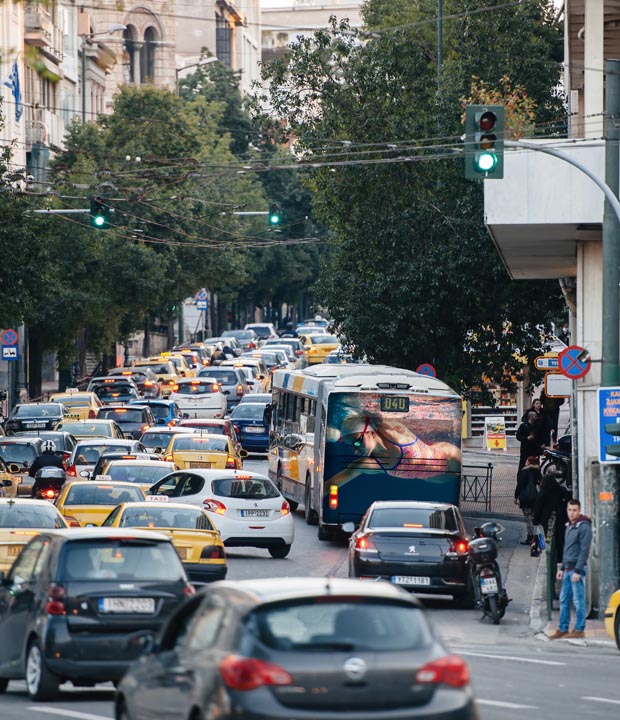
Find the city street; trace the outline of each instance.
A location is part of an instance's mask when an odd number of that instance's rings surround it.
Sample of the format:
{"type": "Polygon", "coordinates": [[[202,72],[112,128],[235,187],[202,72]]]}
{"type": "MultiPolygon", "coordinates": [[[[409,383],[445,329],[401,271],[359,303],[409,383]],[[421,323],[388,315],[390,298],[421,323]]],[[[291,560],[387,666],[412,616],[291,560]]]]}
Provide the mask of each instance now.
{"type": "MultiPolygon", "coordinates": [[[[449,601],[437,599],[425,602],[433,621],[451,650],[461,654],[469,662],[482,719],[487,720],[520,720],[525,714],[535,714],[546,720],[566,720],[570,718],[616,718],[620,710],[620,688],[617,682],[620,654],[610,646],[585,647],[566,643],[544,643],[534,638],[529,626],[529,608],[515,598],[500,626],[479,622],[480,611],[454,609],[449,601]]],[[[347,577],[346,545],[342,543],[322,543],[316,539],[316,528],[307,526],[299,510],[296,514],[296,539],[289,557],[283,560],[272,559],[266,551],[255,549],[237,549],[229,551],[229,579],[245,579],[259,577],[309,575],[347,577]]],[[[28,699],[23,682],[12,682],[6,695],[0,697],[0,717],[4,720],[34,720],[54,717],[81,720],[106,720],[113,717],[112,701],[114,692],[111,686],[100,686],[94,689],[76,689],[67,683],[59,701],[48,703],[35,703],[28,699]]],[[[508,522],[504,537],[502,566],[504,572],[507,557],[518,547],[521,524],[508,522]]],[[[518,567],[506,578],[509,592],[521,582],[534,582],[529,575],[520,576],[518,567]]],[[[246,469],[266,473],[268,463],[259,456],[252,456],[245,464],[246,469]]]]}

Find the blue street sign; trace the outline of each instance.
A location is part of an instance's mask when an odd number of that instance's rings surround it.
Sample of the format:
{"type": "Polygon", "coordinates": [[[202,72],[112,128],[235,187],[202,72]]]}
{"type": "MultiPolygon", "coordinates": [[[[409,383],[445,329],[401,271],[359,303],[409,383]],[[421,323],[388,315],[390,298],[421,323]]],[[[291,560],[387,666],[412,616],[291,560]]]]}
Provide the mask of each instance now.
{"type": "Polygon", "coordinates": [[[589,372],[591,365],[591,361],[586,350],[579,346],[569,346],[560,353],[558,358],[559,362],[558,368],[561,373],[570,379],[576,380],[582,378],[589,372]]]}
{"type": "Polygon", "coordinates": [[[205,310],[205,312],[208,308],[208,301],[206,300],[197,300],[196,302],[196,306],[198,310],[205,310]]]}
{"type": "Polygon", "coordinates": [[[598,389],[599,444],[599,462],[609,464],[620,463],[620,387],[607,387],[598,389]]]}
{"type": "Polygon", "coordinates": [[[7,361],[18,361],[18,345],[8,345],[2,344],[2,360],[7,361]]]}

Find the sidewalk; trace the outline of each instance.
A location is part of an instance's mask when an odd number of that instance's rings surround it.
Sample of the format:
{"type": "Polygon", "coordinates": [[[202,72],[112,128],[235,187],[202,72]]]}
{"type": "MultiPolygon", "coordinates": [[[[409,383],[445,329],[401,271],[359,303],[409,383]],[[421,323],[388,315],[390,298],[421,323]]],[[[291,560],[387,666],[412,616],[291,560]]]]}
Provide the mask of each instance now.
{"type": "Polygon", "coordinates": [[[483,504],[467,500],[460,502],[461,511],[468,513],[483,513],[489,517],[511,519],[524,518],[518,506],[514,504],[514,494],[519,456],[519,451],[515,448],[510,448],[505,452],[489,452],[481,449],[465,448],[463,452],[463,466],[465,470],[474,466],[482,467],[491,464],[493,468],[491,490],[491,503],[490,510],[486,511],[483,504]]]}

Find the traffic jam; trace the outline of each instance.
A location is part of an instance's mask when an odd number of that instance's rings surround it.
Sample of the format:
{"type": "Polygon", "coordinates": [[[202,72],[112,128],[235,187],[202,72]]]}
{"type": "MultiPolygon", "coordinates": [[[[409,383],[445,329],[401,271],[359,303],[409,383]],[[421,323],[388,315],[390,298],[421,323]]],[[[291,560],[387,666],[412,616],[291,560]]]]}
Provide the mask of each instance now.
{"type": "MultiPolygon", "coordinates": [[[[307,368],[353,362],[322,323],[310,321],[293,338],[279,337],[272,325],[259,324],[143,359],[90,379],[87,385],[52,394],[46,402],[20,403],[11,409],[0,435],[0,694],[18,680],[31,700],[41,703],[60,699],[68,686],[87,689],[106,682],[115,685],[113,716],[118,720],[145,718],[335,718],[432,718],[478,720],[467,663],[444,647],[417,596],[420,591],[452,594],[456,607],[472,607],[475,601],[468,568],[468,540],[458,508],[448,503],[384,502],[371,504],[361,523],[342,524],[342,539],[348,543],[348,578],[274,577],[227,581],[230,548],[256,548],[270,562],[287,558],[294,543],[297,505],[274,476],[243,467],[250,453],[269,453],[273,406],[272,384],[275,371],[306,373],[307,368]],[[429,557],[409,557],[415,544],[429,557]]],[[[309,510],[300,519],[315,524],[309,510]]]]}

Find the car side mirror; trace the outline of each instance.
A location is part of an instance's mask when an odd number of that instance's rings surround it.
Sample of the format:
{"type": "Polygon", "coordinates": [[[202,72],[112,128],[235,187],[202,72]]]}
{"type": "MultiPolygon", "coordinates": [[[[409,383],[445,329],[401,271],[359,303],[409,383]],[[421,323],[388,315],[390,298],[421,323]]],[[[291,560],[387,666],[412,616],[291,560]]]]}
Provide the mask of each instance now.
{"type": "Polygon", "coordinates": [[[87,470],[83,470],[78,474],[82,477],[88,479],[91,477],[91,473],[87,470]]]}
{"type": "Polygon", "coordinates": [[[351,533],[355,532],[355,524],[352,522],[348,522],[346,523],[345,523],[341,526],[341,530],[346,533],[351,533]]]}
{"type": "Polygon", "coordinates": [[[246,450],[242,449],[239,453],[240,457],[243,459],[247,458],[249,455],[249,454],[246,450]]]}
{"type": "Polygon", "coordinates": [[[163,448],[158,446],[153,449],[153,453],[158,455],[163,454],[163,448]]]}

